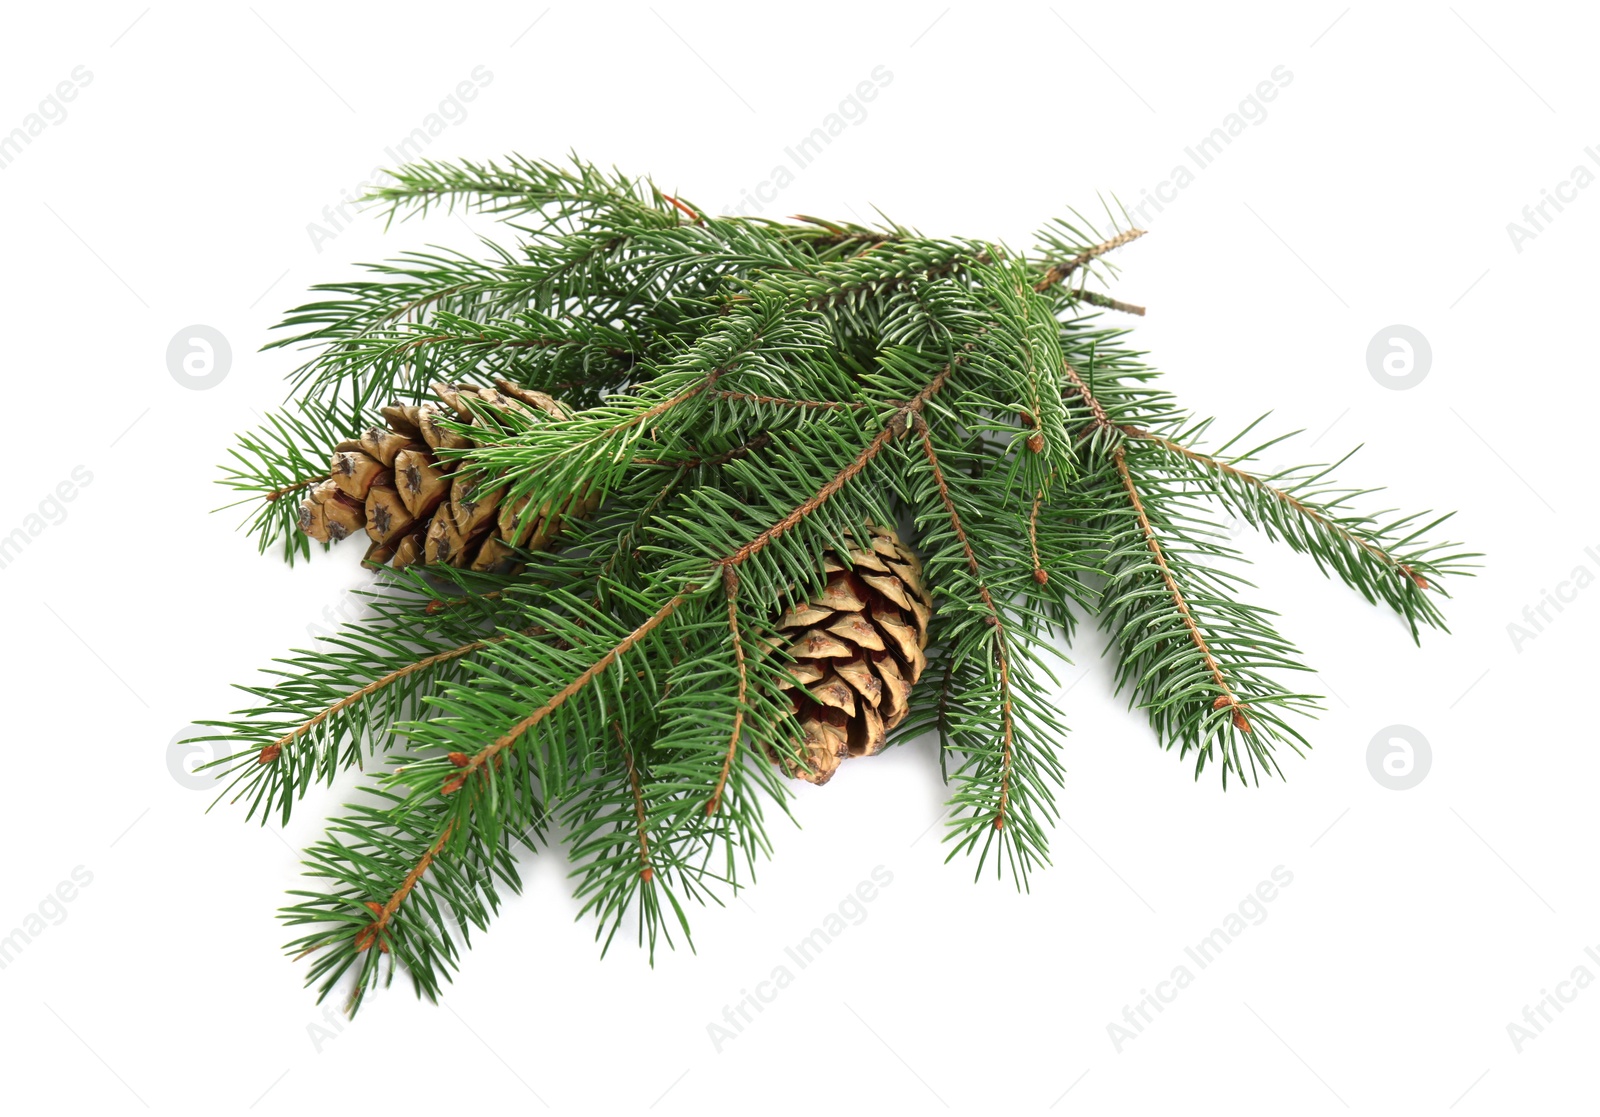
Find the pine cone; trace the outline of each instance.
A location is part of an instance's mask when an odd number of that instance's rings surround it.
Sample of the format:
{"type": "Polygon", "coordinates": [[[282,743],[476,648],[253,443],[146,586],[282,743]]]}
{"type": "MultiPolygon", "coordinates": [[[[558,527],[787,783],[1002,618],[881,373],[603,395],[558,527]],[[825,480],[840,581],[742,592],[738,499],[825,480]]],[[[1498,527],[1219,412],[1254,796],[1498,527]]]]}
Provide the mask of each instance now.
{"type": "Polygon", "coordinates": [[[790,637],[791,681],[784,684],[804,734],[806,768],[784,761],[789,774],[819,785],[827,782],[846,758],[879,753],[890,731],[908,716],[910,691],[923,672],[932,602],[921,580],[921,562],[893,531],[872,527],[869,549],[851,549],[843,560],[834,552],[825,552],[826,585],[812,600],[789,610],[777,621],[778,635],[790,637]]]}
{"type": "Polygon", "coordinates": [[[534,551],[549,545],[565,514],[588,515],[594,502],[576,496],[519,524],[528,499],[504,502],[506,486],[459,467],[459,459],[438,456],[439,448],[466,449],[503,435],[490,417],[496,411],[555,420],[570,418],[570,413],[550,396],[499,381],[497,388],[433,385],[443,404],[402,405],[397,403],[381,409],[388,428],[373,426],[358,439],[340,443],[331,458],[329,478],[316,486],[301,506],[298,524],[303,533],[322,542],[339,542],[364,527],[372,542],[363,561],[369,567],[444,564],[497,573],[512,572],[518,565],[515,547],[534,551]],[[469,438],[440,424],[441,418],[472,424],[485,432],[480,438],[469,438]]]}

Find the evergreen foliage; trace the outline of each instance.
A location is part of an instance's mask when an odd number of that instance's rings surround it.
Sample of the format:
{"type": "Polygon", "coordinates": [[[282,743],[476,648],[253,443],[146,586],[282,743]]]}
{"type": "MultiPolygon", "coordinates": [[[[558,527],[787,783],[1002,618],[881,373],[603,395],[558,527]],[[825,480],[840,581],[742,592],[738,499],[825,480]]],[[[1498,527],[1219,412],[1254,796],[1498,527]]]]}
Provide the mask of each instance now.
{"type": "Polygon", "coordinates": [[[372,267],[288,314],[276,345],[308,348],[287,407],[241,438],[223,481],[250,501],[249,532],[291,562],[310,554],[291,511],[323,479],[331,447],[373,422],[380,405],[425,401],[436,381],[515,385],[551,394],[574,410],[571,420],[511,425],[505,438],[458,451],[464,467],[506,480],[529,514],[581,491],[598,503],[515,576],[418,566],[382,574],[368,617],[281,661],[233,717],[206,723],[232,750],[218,765],[228,796],[265,822],[286,819],[312,785],[369,765],[368,789],[306,854],[311,884],[283,911],[324,995],[345,982],[351,1010],[400,968],[432,999],[517,881],[516,854],[557,832],[569,847],[576,892],[606,945],[629,920],[646,947],[688,936],[688,902],[720,902],[750,880],[791,787],[771,756],[800,757],[774,619],[823,583],[820,557],[889,524],[919,553],[936,603],[926,670],[896,740],[934,733],[952,792],[947,844],[1024,882],[1048,856],[1065,729],[1054,672],[1078,616],[1096,615],[1110,634],[1119,683],[1168,747],[1236,782],[1279,773],[1279,749],[1308,747],[1295,719],[1316,702],[1284,680],[1307,670],[1266,609],[1245,603],[1223,519],[1238,516],[1419,628],[1444,626],[1437,602],[1473,556],[1427,538],[1445,517],[1363,514],[1318,464],[1257,474],[1259,421],[1213,450],[1199,448],[1210,424],[1179,406],[1101,310],[1133,310],[1088,285],[1113,274],[1103,256],[1140,234],[1078,220],[1050,224],[1034,251],[811,218],[714,217],[648,183],[591,167],[514,158],[500,163],[417,164],[378,193],[394,217],[461,206],[499,215],[516,243],[485,246],[482,260],[436,249],[372,267]]]}

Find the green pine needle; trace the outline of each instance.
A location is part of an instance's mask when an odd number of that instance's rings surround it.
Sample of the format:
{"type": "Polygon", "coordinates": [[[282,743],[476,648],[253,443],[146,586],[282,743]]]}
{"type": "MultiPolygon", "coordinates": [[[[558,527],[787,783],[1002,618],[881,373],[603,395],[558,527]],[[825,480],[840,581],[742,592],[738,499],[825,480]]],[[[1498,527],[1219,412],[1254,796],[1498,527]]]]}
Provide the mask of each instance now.
{"type": "Polygon", "coordinates": [[[899,226],[715,216],[644,181],[586,165],[515,158],[486,164],[429,162],[401,169],[377,195],[393,218],[458,207],[499,216],[512,240],[478,258],[439,249],[368,267],[363,278],[318,286],[319,299],[290,312],[274,345],[308,348],[286,408],[240,439],[222,481],[249,502],[248,532],[292,561],[311,552],[294,519],[303,493],[326,478],[331,448],[376,421],[380,405],[427,400],[435,383],[512,384],[560,398],[570,418],[503,422],[503,437],[456,453],[461,468],[501,479],[532,515],[584,493],[586,518],[567,517],[557,545],[503,578],[435,567],[383,574],[367,617],[277,663],[233,717],[206,723],[232,750],[216,763],[224,796],[285,823],[311,786],[364,767],[365,789],[306,854],[310,882],[282,912],[323,996],[342,990],[351,1011],[401,970],[432,1000],[508,893],[519,891],[518,861],[551,835],[568,847],[576,896],[605,949],[630,920],[647,952],[690,939],[687,907],[733,896],[771,851],[767,807],[787,813],[791,785],[775,760],[804,763],[775,618],[822,585],[824,551],[842,554],[873,525],[894,526],[919,555],[936,604],[924,674],[893,742],[933,733],[951,793],[946,845],[1024,886],[1047,860],[1064,774],[1056,669],[1079,616],[1095,614],[1109,634],[1118,687],[1145,713],[1160,744],[1237,783],[1283,774],[1281,752],[1309,749],[1304,718],[1317,704],[1289,681],[1309,670],[1267,609],[1249,603],[1221,517],[1236,517],[1302,554],[1410,627],[1445,627],[1439,602],[1475,556],[1431,537],[1446,517],[1360,510],[1370,492],[1339,487],[1320,464],[1259,471],[1261,454],[1282,444],[1249,427],[1217,448],[1202,447],[1210,423],[1181,408],[1101,309],[1133,309],[1088,286],[1115,276],[1108,254],[1141,234],[1115,220],[1105,233],[1080,215],[1048,225],[1031,256],[985,241],[933,238],[899,226]]]}

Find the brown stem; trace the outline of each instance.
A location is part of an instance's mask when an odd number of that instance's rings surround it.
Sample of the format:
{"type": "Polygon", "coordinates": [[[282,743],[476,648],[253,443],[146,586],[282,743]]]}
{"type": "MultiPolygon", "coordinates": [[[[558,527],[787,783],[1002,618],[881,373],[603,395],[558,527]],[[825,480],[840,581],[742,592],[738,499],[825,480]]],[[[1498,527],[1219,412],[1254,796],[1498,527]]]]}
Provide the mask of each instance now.
{"type": "Polygon", "coordinates": [[[957,361],[953,361],[942,369],[924,389],[897,409],[879,434],[872,439],[853,462],[840,471],[810,498],[782,519],[720,562],[724,566],[738,566],[802,521],[834,495],[850,480],[860,473],[905,427],[907,420],[920,414],[930,399],[940,391],[952,373],[957,361]]]}
{"type": "Polygon", "coordinates": [[[1134,304],[1126,303],[1097,292],[1084,290],[1077,293],[1078,299],[1096,306],[1114,310],[1138,316],[1145,316],[1146,308],[1134,304]]]}
{"type": "Polygon", "coordinates": [[[1077,268],[1104,254],[1145,235],[1145,229],[1131,228],[1098,245],[1088,248],[1069,260],[1052,266],[1045,272],[1044,276],[1035,286],[1036,292],[1043,292],[1073,273],[1077,268]]]}
{"type": "Polygon", "coordinates": [[[602,433],[599,437],[603,438],[622,430],[643,424],[685,402],[713,386],[724,370],[721,366],[709,371],[702,379],[671,398],[657,403],[640,414],[616,425],[602,433]]]}
{"type": "Polygon", "coordinates": [[[624,757],[635,807],[641,867],[640,876],[646,882],[653,880],[653,870],[650,861],[647,835],[646,814],[640,783],[632,752],[625,741],[619,724],[612,723],[619,747],[624,757]]]}
{"type": "Polygon", "coordinates": [[[840,410],[848,409],[853,410],[864,408],[867,404],[860,402],[844,402],[791,399],[764,396],[720,390],[713,393],[717,398],[750,402],[767,405],[776,405],[807,409],[840,410]]]}
{"type": "Polygon", "coordinates": [[[376,941],[387,953],[387,947],[380,939],[394,914],[447,843],[454,827],[454,821],[445,826],[437,840],[429,847],[380,909],[376,911],[377,918],[359,932],[356,938],[356,950],[366,950],[376,941]]]}
{"type": "Polygon", "coordinates": [[[638,458],[633,459],[633,464],[684,469],[720,465],[763,449],[770,443],[772,437],[770,433],[765,433],[729,451],[713,457],[681,460],[673,460],[638,458]]]}
{"type": "MultiPolygon", "coordinates": [[[[582,344],[578,340],[569,338],[550,338],[504,339],[483,337],[473,338],[454,335],[431,335],[406,341],[398,347],[403,352],[430,345],[456,342],[480,348],[544,348],[582,344]]],[[[607,355],[621,356],[629,354],[627,350],[608,346],[607,355]]]]}
{"type": "MultiPolygon", "coordinates": [[[[553,395],[589,387],[593,385],[615,382],[621,376],[617,371],[548,385],[546,390],[553,395]]],[[[620,358],[628,358],[626,363],[630,368],[637,360],[637,355],[629,350],[612,347],[608,347],[607,352],[620,358]]]]}
{"type": "Polygon", "coordinates": [[[806,236],[806,230],[795,230],[813,244],[825,244],[829,245],[859,241],[875,244],[898,239],[895,234],[873,232],[869,230],[850,231],[830,221],[802,214],[791,215],[791,219],[820,227],[825,230],[827,235],[819,236],[806,236]]]}
{"type": "Polygon", "coordinates": [[[429,615],[434,615],[445,610],[463,605],[475,600],[487,600],[499,598],[503,595],[503,590],[494,590],[472,597],[464,597],[449,599],[441,599],[430,602],[423,611],[429,615]]]}
{"type": "Polygon", "coordinates": [[[999,803],[993,826],[997,831],[1003,828],[1009,795],[1014,746],[1014,732],[1010,677],[1003,622],[988,589],[981,578],[979,565],[951,496],[931,440],[931,433],[920,413],[917,417],[917,427],[923,441],[923,447],[953,531],[962,547],[970,573],[977,582],[980,596],[990,615],[990,623],[994,636],[994,651],[999,674],[1002,702],[1003,738],[1002,765],[999,803]]]}
{"type": "Polygon", "coordinates": [[[949,722],[948,718],[950,690],[952,685],[954,660],[946,656],[937,707],[938,711],[937,720],[941,733],[941,737],[946,735],[949,722]]]}
{"type": "Polygon", "coordinates": [[[416,300],[407,304],[385,317],[382,321],[389,322],[409,315],[412,311],[416,310],[454,294],[479,286],[475,283],[467,283],[453,286],[416,300]]]}
{"type": "MultiPolygon", "coordinates": [[[[870,463],[897,434],[904,431],[907,420],[920,415],[929,400],[943,388],[961,358],[957,357],[940,371],[919,394],[897,407],[880,433],[871,440],[858,457],[790,513],[718,563],[725,571],[740,565],[818,509],[870,463]]],[[[692,582],[536,710],[515,724],[508,732],[474,754],[440,790],[446,795],[465,785],[466,778],[499,755],[581,690],[680,608],[701,586],[692,582]]],[[[442,840],[406,878],[414,884],[414,877],[420,876],[442,845],[442,840]]],[[[1011,737],[1008,704],[1007,741],[1011,737]]],[[[996,828],[1003,824],[997,816],[996,828]]]]}
{"type": "Polygon", "coordinates": [[[290,485],[264,493],[262,499],[266,502],[273,502],[284,496],[301,490],[309,486],[317,484],[329,479],[332,474],[323,474],[296,482],[290,485]]]}
{"type": "Polygon", "coordinates": [[[1063,362],[1063,369],[1078,394],[1089,408],[1097,426],[1104,428],[1113,428],[1117,426],[1110,419],[1106,411],[1070,364],[1063,362]]]}
{"type": "Polygon", "coordinates": [[[1120,444],[1112,452],[1113,460],[1136,515],[1148,549],[1185,627],[1200,653],[1221,694],[1215,705],[1219,709],[1230,705],[1233,709],[1233,722],[1242,732],[1251,732],[1251,726],[1211,650],[1171,570],[1159,540],[1151,524],[1131,474],[1125,463],[1124,449],[1120,444]]]}
{"type": "Polygon", "coordinates": [[[666,500],[688,472],[687,467],[679,466],[667,483],[655,496],[618,541],[610,556],[603,565],[601,571],[602,576],[608,576],[615,568],[616,564],[628,551],[632,547],[636,533],[662,503],[666,500]]]}
{"type": "Polygon", "coordinates": [[[691,220],[698,224],[702,222],[702,217],[694,210],[671,195],[662,194],[663,197],[679,210],[689,216],[691,220]]]}
{"type": "Polygon", "coordinates": [[[262,749],[259,758],[260,764],[270,764],[278,759],[284,747],[303,735],[331,716],[366,697],[410,675],[444,662],[459,658],[508,639],[511,633],[478,640],[421,659],[389,673],[350,693],[262,749]]]}
{"type": "Polygon", "coordinates": [[[1043,499],[1050,483],[1054,480],[1056,470],[1052,469],[1045,487],[1038,490],[1032,503],[1028,526],[1028,534],[1033,567],[1033,575],[1036,582],[1042,586],[1048,583],[1048,574],[1043,568],[1038,548],[1037,538],[1038,518],[1043,499]]]}
{"type": "Polygon", "coordinates": [[[1272,485],[1255,475],[1220,460],[1139,428],[1121,425],[1120,430],[1130,438],[1151,442],[1170,452],[1196,462],[1207,468],[1227,475],[1270,495],[1342,539],[1361,548],[1411,581],[1420,589],[1431,588],[1426,579],[1382,549],[1358,536],[1287,492],[1272,485]]]}
{"type": "Polygon", "coordinates": [[[716,813],[735,757],[742,730],[747,692],[747,669],[736,607],[739,582],[737,573],[733,567],[724,567],[723,579],[728,608],[728,624],[733,645],[738,675],[738,686],[734,721],[725,757],[715,787],[705,809],[708,817],[716,813]]]}
{"type": "MultiPolygon", "coordinates": [[[[914,274],[882,275],[812,298],[801,304],[802,309],[813,310],[824,309],[847,299],[858,292],[876,289],[885,290],[906,285],[914,279],[914,274]]],[[[986,251],[971,257],[962,252],[942,263],[932,265],[917,274],[928,280],[939,278],[955,271],[968,261],[979,264],[991,263],[991,255],[986,251]]],[[[749,301],[752,296],[742,293],[728,296],[727,303],[732,304],[749,301]]],[[[798,274],[811,275],[798,269],[794,269],[798,274]]],[[[866,255],[865,250],[854,258],[866,255]]],[[[868,250],[876,247],[874,243],[868,250]]]]}
{"type": "Polygon", "coordinates": [[[517,722],[508,732],[474,754],[459,774],[450,781],[457,788],[464,785],[466,777],[480,769],[584,688],[594,679],[674,613],[700,588],[692,583],[625,637],[531,714],[517,722]]]}

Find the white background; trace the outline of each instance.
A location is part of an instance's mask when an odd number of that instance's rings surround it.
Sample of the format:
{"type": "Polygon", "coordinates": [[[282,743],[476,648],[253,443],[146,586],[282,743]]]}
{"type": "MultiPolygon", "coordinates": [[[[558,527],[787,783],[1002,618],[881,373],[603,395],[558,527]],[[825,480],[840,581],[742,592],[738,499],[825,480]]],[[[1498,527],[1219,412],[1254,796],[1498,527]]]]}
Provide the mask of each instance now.
{"type": "Polygon", "coordinates": [[[1591,1109],[1600,991],[1588,988],[1518,1053],[1506,1026],[1600,948],[1593,684],[1600,589],[1587,588],[1519,648],[1506,627],[1581,566],[1600,574],[1593,482],[1595,248],[1600,188],[1589,187],[1518,251],[1506,229],[1600,144],[1592,72],[1596,28],[1575,5],[1104,5],[578,6],[316,5],[12,5],[5,18],[0,133],[20,124],[80,64],[93,79],[0,175],[8,435],[0,535],[20,526],[78,465],[94,479],[0,576],[5,605],[6,784],[0,934],[22,923],[77,865],[94,878],[0,973],[0,1097],[10,1113],[440,1112],[465,1104],[598,1112],[1163,1112],[1178,1106],[1246,1113],[1496,1113],[1591,1109]],[[292,571],[253,552],[212,481],[235,432],[281,400],[292,354],[256,352],[278,314],[353,265],[430,242],[469,246],[477,217],[382,227],[369,215],[316,247],[307,231],[479,65],[493,78],[425,153],[432,158],[579,154],[641,174],[709,209],[734,204],[879,65],[893,82],[766,212],[890,216],[931,233],[988,236],[1025,248],[1042,220],[1113,194],[1134,204],[1279,65],[1293,82],[1121,255],[1116,296],[1151,307],[1136,336],[1187,401],[1232,427],[1269,408],[1315,461],[1367,444],[1342,477],[1391,489],[1377,506],[1460,508],[1449,534],[1488,554],[1481,578],[1454,583],[1452,634],[1412,645],[1398,621],[1250,536],[1260,593],[1317,669],[1328,709],[1284,784],[1227,791],[1164,751],[1118,697],[1092,631],[1064,677],[1067,775],[1053,857],[1028,896],[941,858],[936,755],[926,741],[848,768],[825,789],[799,788],[797,815],[746,901],[697,914],[697,953],[667,952],[652,969],[629,940],[602,961],[554,856],[542,857],[436,1008],[398,982],[346,1027],[324,1021],[273,913],[338,792],[313,794],[284,834],[251,826],[171,774],[169,742],[192,720],[233,709],[231,685],[312,635],[367,580],[352,550],[292,571]],[[719,1053],[706,1030],[880,864],[894,880],[846,933],[719,1053]],[[1106,1030],[1279,865],[1294,877],[1253,925],[1119,1053],[1106,1030]],[[1368,340],[1398,322],[1428,336],[1433,368],[1419,387],[1395,392],[1368,375],[1368,340]],[[231,339],[233,366],[220,386],[194,392],[168,374],[167,343],[195,323],[231,339]],[[1398,723],[1429,741],[1433,766],[1412,790],[1388,790],[1368,772],[1369,741],[1398,723]]]}

